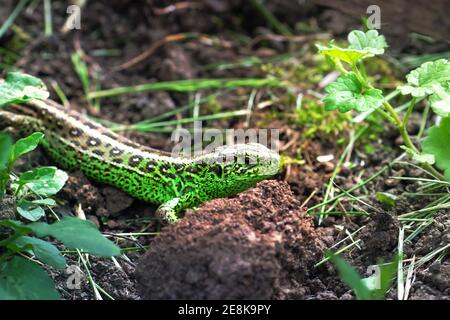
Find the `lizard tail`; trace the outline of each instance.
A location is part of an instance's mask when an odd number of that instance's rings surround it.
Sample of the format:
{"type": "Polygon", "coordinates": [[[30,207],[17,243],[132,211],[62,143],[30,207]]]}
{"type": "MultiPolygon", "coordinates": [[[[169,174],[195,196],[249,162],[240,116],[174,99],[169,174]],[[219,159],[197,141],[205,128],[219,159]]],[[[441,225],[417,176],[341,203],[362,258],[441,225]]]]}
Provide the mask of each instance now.
{"type": "Polygon", "coordinates": [[[2,129],[13,126],[13,121],[11,117],[11,116],[15,115],[11,113],[6,111],[0,111],[0,129],[2,129]]]}
{"type": "Polygon", "coordinates": [[[0,129],[4,129],[9,127],[13,127],[18,130],[22,134],[29,134],[33,131],[38,131],[42,126],[40,123],[40,121],[32,117],[23,115],[19,115],[12,112],[6,111],[0,111],[0,129]]]}

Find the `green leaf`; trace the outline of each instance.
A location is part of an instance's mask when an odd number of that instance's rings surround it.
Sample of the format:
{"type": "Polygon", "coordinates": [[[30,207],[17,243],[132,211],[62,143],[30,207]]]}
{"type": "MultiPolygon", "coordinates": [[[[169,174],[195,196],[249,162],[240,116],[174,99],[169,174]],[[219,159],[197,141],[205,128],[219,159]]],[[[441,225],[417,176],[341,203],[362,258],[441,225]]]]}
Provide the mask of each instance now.
{"type": "Polygon", "coordinates": [[[37,199],[30,202],[36,205],[50,206],[54,206],[56,204],[55,200],[54,200],[50,198],[45,198],[47,199],[37,199]]]}
{"type": "Polygon", "coordinates": [[[445,59],[441,59],[423,63],[420,67],[410,72],[406,77],[407,81],[407,85],[398,87],[402,94],[405,95],[410,94],[415,97],[423,97],[435,93],[435,85],[438,85],[442,87],[448,87],[448,83],[450,80],[450,63],[445,59]]]}
{"type": "Polygon", "coordinates": [[[26,234],[31,233],[32,231],[28,226],[23,224],[22,222],[14,220],[0,220],[0,226],[8,227],[9,228],[14,229],[17,233],[26,234]]]}
{"type": "Polygon", "coordinates": [[[13,163],[20,157],[25,154],[32,151],[37,147],[40,142],[44,137],[44,134],[40,132],[36,132],[26,137],[18,140],[14,145],[13,149],[13,153],[11,161],[13,163]]]}
{"type": "Polygon", "coordinates": [[[413,156],[413,160],[417,161],[419,163],[423,163],[427,164],[434,165],[435,161],[435,156],[431,154],[414,154],[413,156]]]}
{"type": "Polygon", "coordinates": [[[347,284],[355,293],[357,299],[362,300],[367,300],[371,299],[371,292],[364,282],[361,278],[358,272],[346,261],[342,258],[328,251],[325,255],[327,256],[336,267],[339,273],[339,275],[343,282],[347,284]]]}
{"type": "Polygon", "coordinates": [[[67,173],[54,167],[40,167],[33,170],[23,173],[19,178],[14,184],[21,186],[25,185],[29,188],[35,193],[42,196],[47,197],[55,194],[60,191],[66,182],[68,178],[67,173]]]}
{"type": "Polygon", "coordinates": [[[438,168],[444,171],[445,176],[448,181],[450,181],[450,118],[443,118],[438,126],[434,126],[429,129],[429,133],[423,143],[422,148],[425,153],[434,155],[436,164],[438,168]]]}
{"type": "Polygon", "coordinates": [[[423,163],[433,165],[435,164],[435,159],[434,155],[430,154],[422,153],[420,154],[418,153],[414,150],[408,147],[404,146],[400,146],[401,149],[405,150],[406,153],[413,158],[413,160],[417,162],[422,164],[423,163]]]}
{"type": "Polygon", "coordinates": [[[395,277],[397,270],[398,263],[400,256],[396,255],[393,261],[389,263],[379,263],[378,268],[379,266],[379,286],[378,290],[373,291],[372,295],[374,299],[383,299],[390,288],[395,277]]]}
{"type": "Polygon", "coordinates": [[[363,88],[357,77],[353,72],[348,72],[350,73],[341,76],[334,82],[330,83],[325,89],[326,95],[323,99],[325,103],[325,109],[329,111],[337,109],[341,112],[346,112],[352,110],[363,112],[371,109],[375,109],[381,106],[384,100],[384,98],[381,90],[375,89],[367,89],[363,88]]]}
{"type": "Polygon", "coordinates": [[[380,300],[384,299],[388,290],[390,289],[393,280],[397,271],[397,267],[399,259],[399,256],[396,256],[393,262],[387,263],[380,263],[376,266],[378,270],[378,272],[372,276],[362,279],[362,281],[365,285],[371,292],[371,299],[380,300]]]}
{"type": "Polygon", "coordinates": [[[349,49],[354,49],[368,52],[373,55],[379,55],[384,53],[384,49],[388,46],[385,39],[384,35],[379,35],[377,30],[369,30],[365,32],[358,30],[351,31],[348,36],[349,49]]]}
{"type": "Polygon", "coordinates": [[[59,240],[64,243],[64,245],[70,248],[76,248],[81,249],[88,253],[98,256],[110,257],[120,254],[120,248],[104,237],[92,222],[71,217],[65,217],[62,220],[50,225],[43,223],[35,222],[27,226],[30,228],[40,237],[51,236],[59,240]]]}
{"type": "Polygon", "coordinates": [[[39,79],[30,75],[24,74],[17,72],[11,72],[7,74],[7,75],[5,80],[0,80],[0,107],[4,106],[11,103],[19,103],[26,102],[33,99],[38,99],[43,100],[48,98],[49,94],[46,88],[44,83],[39,79]]]}
{"type": "Polygon", "coordinates": [[[36,221],[38,220],[45,215],[45,212],[43,208],[31,202],[24,199],[22,199],[18,202],[17,207],[17,212],[23,217],[28,220],[32,221],[36,221]]]}
{"type": "Polygon", "coordinates": [[[316,43],[316,46],[320,53],[325,55],[348,63],[354,66],[358,61],[384,53],[384,50],[387,46],[384,36],[378,34],[377,30],[370,30],[366,32],[356,30],[349,33],[348,38],[349,45],[348,48],[343,48],[335,45],[331,42],[327,47],[316,43]]]}
{"type": "Polygon", "coordinates": [[[42,268],[36,264],[24,258],[16,256],[9,261],[0,264],[0,300],[60,300],[60,295],[56,290],[52,280],[42,268]]]}
{"type": "Polygon", "coordinates": [[[11,152],[13,147],[12,139],[11,139],[10,135],[9,135],[5,133],[0,133],[0,151],[1,149],[0,156],[0,170],[7,168],[8,166],[9,161],[11,152]]]}
{"type": "Polygon", "coordinates": [[[13,244],[14,245],[22,250],[30,250],[33,252],[37,259],[46,264],[58,269],[63,269],[67,266],[66,261],[59,250],[52,244],[48,242],[38,238],[26,236],[21,236],[14,241],[13,244]]]}
{"type": "Polygon", "coordinates": [[[341,60],[353,65],[360,60],[372,56],[368,51],[362,50],[348,49],[342,48],[332,44],[327,45],[329,46],[324,46],[317,44],[316,45],[320,53],[335,59],[341,60]]]}
{"type": "Polygon", "coordinates": [[[6,191],[6,186],[9,180],[10,173],[9,170],[9,161],[13,146],[11,137],[5,133],[0,133],[0,151],[1,149],[0,156],[0,200],[2,199],[6,191]]]}
{"type": "Polygon", "coordinates": [[[398,197],[390,193],[384,192],[377,192],[376,194],[376,198],[379,202],[384,204],[390,207],[394,207],[396,204],[397,199],[398,201],[398,197]]]}
{"type": "Polygon", "coordinates": [[[434,92],[435,93],[430,96],[429,101],[431,105],[431,107],[436,114],[442,117],[450,117],[450,89],[449,91],[450,86],[447,87],[447,90],[442,87],[441,85],[436,85],[436,84],[432,86],[434,92]]]}
{"type": "Polygon", "coordinates": [[[71,56],[71,60],[75,70],[79,77],[82,84],[83,90],[86,95],[89,93],[90,89],[89,71],[87,66],[85,62],[83,61],[81,53],[77,51],[77,52],[72,54],[71,56]]]}

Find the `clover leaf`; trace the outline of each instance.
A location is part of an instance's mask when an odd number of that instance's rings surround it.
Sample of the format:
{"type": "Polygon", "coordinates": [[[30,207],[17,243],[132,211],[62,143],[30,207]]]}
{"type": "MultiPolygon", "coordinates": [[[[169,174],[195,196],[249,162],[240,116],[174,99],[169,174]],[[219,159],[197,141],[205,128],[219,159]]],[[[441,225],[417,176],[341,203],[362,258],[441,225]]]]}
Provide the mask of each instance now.
{"type": "Polygon", "coordinates": [[[337,109],[343,113],[352,110],[362,112],[380,107],[384,100],[381,90],[370,88],[364,88],[358,79],[355,73],[351,72],[339,77],[336,81],[329,84],[325,89],[327,95],[322,99],[325,103],[325,109],[328,111],[337,109]]]}
{"type": "Polygon", "coordinates": [[[429,134],[423,143],[422,148],[425,153],[434,155],[436,164],[438,168],[444,171],[445,176],[448,181],[450,181],[450,143],[449,145],[450,137],[450,118],[443,118],[441,122],[438,126],[434,126],[429,130],[429,134]]]}
{"type": "Polygon", "coordinates": [[[445,59],[440,59],[438,60],[424,63],[416,69],[410,72],[406,77],[408,85],[397,87],[403,95],[411,94],[414,97],[423,97],[435,93],[436,84],[444,88],[448,87],[450,80],[450,63],[445,59]]]}

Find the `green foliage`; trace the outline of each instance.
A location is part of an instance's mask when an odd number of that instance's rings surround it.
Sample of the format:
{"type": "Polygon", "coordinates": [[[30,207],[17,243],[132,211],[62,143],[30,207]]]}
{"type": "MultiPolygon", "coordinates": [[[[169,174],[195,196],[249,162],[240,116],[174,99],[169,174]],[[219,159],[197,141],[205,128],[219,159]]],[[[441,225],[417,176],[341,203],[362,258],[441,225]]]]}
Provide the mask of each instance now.
{"type": "Polygon", "coordinates": [[[17,204],[17,212],[24,218],[30,221],[36,221],[43,217],[45,214],[45,210],[39,205],[25,199],[20,199],[17,204]]]}
{"type": "Polygon", "coordinates": [[[443,118],[441,122],[438,126],[433,126],[429,131],[428,135],[423,143],[423,148],[424,152],[430,154],[434,155],[436,166],[440,169],[444,171],[446,179],[450,182],[450,118],[443,118]]]}
{"type": "Polygon", "coordinates": [[[390,193],[384,192],[378,192],[377,191],[376,196],[377,201],[386,205],[389,207],[394,207],[398,198],[398,197],[390,193]]]}
{"type": "Polygon", "coordinates": [[[83,90],[86,96],[89,94],[90,89],[90,85],[89,72],[88,67],[82,58],[82,53],[81,51],[77,51],[71,55],[71,61],[76,72],[82,84],[83,90]]]}
{"type": "MultiPolygon", "coordinates": [[[[337,136],[349,127],[349,120],[351,120],[351,116],[347,113],[334,113],[326,112],[322,106],[314,100],[310,99],[303,99],[301,106],[296,109],[295,122],[303,131],[303,138],[308,139],[313,137],[318,133],[323,133],[330,135],[337,136]]],[[[277,114],[275,117],[279,117],[277,114]]]]}
{"type": "Polygon", "coordinates": [[[30,250],[35,255],[37,259],[46,264],[58,269],[64,269],[67,265],[65,259],[59,250],[52,244],[48,242],[38,238],[27,236],[21,236],[10,243],[8,247],[15,251],[26,251],[30,250]]]}
{"type": "Polygon", "coordinates": [[[440,59],[436,61],[423,63],[420,67],[410,72],[406,77],[408,85],[400,86],[399,89],[403,95],[411,94],[414,97],[423,97],[435,93],[436,86],[439,87],[448,89],[450,78],[450,63],[445,59],[440,59]]]}
{"type": "MultiPolygon", "coordinates": [[[[34,222],[26,225],[19,221],[11,220],[0,220],[0,227],[11,229],[14,233],[5,239],[0,239],[0,299],[60,299],[51,279],[43,268],[31,260],[22,257],[29,256],[55,268],[62,269],[66,267],[65,258],[55,246],[49,242],[38,238],[50,236],[60,241],[68,248],[79,249],[85,252],[99,256],[108,257],[120,254],[120,249],[100,233],[92,222],[69,217],[63,219],[53,224],[35,222],[44,216],[45,212],[43,206],[53,206],[56,202],[49,197],[54,195],[62,189],[68,177],[66,173],[54,167],[39,167],[24,173],[13,179],[11,187],[17,200],[17,211],[23,219],[34,222]],[[32,234],[38,236],[33,238],[32,234]]],[[[10,179],[14,164],[18,158],[35,149],[44,137],[43,133],[35,133],[25,138],[18,140],[14,145],[9,135],[2,133],[0,137],[0,185],[1,197],[6,193],[6,187],[10,179]]]]}
{"type": "Polygon", "coordinates": [[[320,53],[328,56],[334,59],[340,60],[348,63],[353,65],[357,63],[358,61],[372,56],[370,53],[364,50],[360,50],[344,48],[341,48],[330,43],[328,46],[323,46],[318,44],[316,45],[320,53]]]}
{"type": "Polygon", "coordinates": [[[29,136],[18,140],[15,144],[11,156],[10,165],[13,165],[18,158],[32,151],[37,147],[40,142],[44,137],[44,134],[40,132],[35,132],[29,136]]]}
{"type": "Polygon", "coordinates": [[[81,249],[86,252],[98,256],[108,257],[120,254],[120,249],[102,235],[91,221],[88,221],[70,217],[67,217],[51,225],[44,223],[36,222],[27,226],[39,237],[51,236],[61,241],[68,247],[81,249]]]}
{"type": "Polygon", "coordinates": [[[9,168],[9,163],[10,155],[12,151],[13,147],[13,143],[11,137],[5,133],[0,133],[0,150],[2,150],[0,153],[0,201],[4,197],[6,186],[9,180],[10,171],[9,168]]]}
{"type": "Polygon", "coordinates": [[[376,109],[382,105],[384,99],[381,90],[370,88],[364,88],[362,83],[358,79],[355,73],[351,72],[339,77],[336,81],[329,84],[325,90],[327,94],[323,100],[325,103],[325,109],[328,111],[337,109],[341,112],[347,112],[351,110],[362,112],[372,109],[376,109]]]}
{"type": "Polygon", "coordinates": [[[442,85],[433,85],[432,87],[434,91],[434,92],[429,98],[429,102],[430,100],[431,107],[436,114],[442,117],[450,117],[450,92],[449,87],[448,85],[446,90],[442,85]]]}
{"type": "Polygon", "coordinates": [[[351,31],[348,36],[349,49],[364,50],[369,52],[373,55],[379,55],[384,53],[384,49],[388,46],[384,37],[384,36],[378,34],[378,30],[369,30],[365,32],[358,30],[351,31]]]}
{"type": "Polygon", "coordinates": [[[33,99],[38,99],[42,100],[48,98],[49,94],[46,88],[44,83],[39,79],[30,75],[24,74],[17,72],[11,72],[7,74],[5,81],[0,80],[0,107],[4,106],[11,103],[19,103],[26,102],[33,99]]]}
{"type": "Polygon", "coordinates": [[[370,30],[365,33],[361,31],[352,31],[348,36],[349,47],[341,48],[333,45],[326,47],[318,45],[319,52],[334,59],[336,68],[343,73],[336,81],[329,84],[325,89],[326,94],[323,99],[325,106],[325,110],[338,110],[343,113],[353,110],[360,112],[374,110],[396,126],[401,133],[405,146],[402,146],[411,157],[433,176],[442,180],[450,180],[450,157],[448,145],[449,139],[448,120],[450,116],[450,63],[444,59],[424,63],[406,76],[407,84],[396,88],[404,95],[412,95],[407,112],[402,117],[383,95],[381,90],[375,88],[368,75],[367,77],[363,59],[383,53],[387,45],[385,39],[374,30],[370,30]],[[434,112],[444,118],[441,126],[431,128],[429,137],[424,141],[422,153],[413,143],[407,129],[407,125],[418,98],[425,97],[429,95],[429,102],[434,112]],[[348,62],[351,66],[351,70],[347,70],[340,61],[348,62]],[[445,176],[435,168],[434,164],[441,170],[445,171],[445,176]]]}
{"type": "Polygon", "coordinates": [[[8,220],[0,220],[0,225],[12,229],[15,233],[8,238],[0,241],[0,249],[8,250],[0,258],[0,299],[59,299],[59,295],[56,291],[51,280],[45,271],[38,265],[17,255],[19,253],[31,254],[41,262],[58,269],[66,268],[66,261],[62,254],[55,246],[48,242],[38,238],[29,236],[33,233],[40,237],[51,236],[59,240],[67,247],[80,249],[88,253],[108,257],[120,254],[120,249],[101,234],[92,222],[70,217],[65,218],[53,224],[37,222],[25,225],[18,221],[8,220]]]}
{"type": "Polygon", "coordinates": [[[54,195],[60,191],[66,182],[68,178],[67,173],[54,167],[40,167],[21,174],[19,178],[14,183],[13,187],[18,186],[15,188],[19,189],[25,186],[35,193],[37,195],[41,196],[46,197],[54,195]]]}
{"type": "Polygon", "coordinates": [[[50,300],[55,300],[60,299],[60,295],[56,290],[54,285],[51,279],[45,271],[38,265],[20,256],[14,256],[11,260],[0,263],[0,300],[37,300],[41,299],[50,300]]]}
{"type": "Polygon", "coordinates": [[[319,52],[334,59],[346,62],[353,65],[362,60],[368,58],[384,53],[384,49],[387,45],[384,36],[378,34],[377,30],[370,30],[366,32],[356,30],[349,33],[348,38],[349,46],[346,48],[342,48],[333,44],[332,41],[328,46],[316,45],[319,50],[319,52]]]}
{"type": "Polygon", "coordinates": [[[21,156],[35,149],[40,141],[44,135],[37,132],[25,138],[19,140],[14,144],[12,144],[12,140],[10,136],[4,133],[0,134],[0,145],[2,152],[0,156],[0,200],[2,199],[5,193],[6,186],[9,181],[11,171],[17,159],[21,156]]]}
{"type": "Polygon", "coordinates": [[[327,252],[326,256],[336,267],[343,282],[347,284],[354,292],[357,299],[360,300],[383,300],[391,285],[395,275],[397,267],[398,257],[395,258],[393,262],[386,264],[381,264],[377,265],[378,273],[367,278],[362,278],[359,274],[347,261],[331,252],[327,252]]]}

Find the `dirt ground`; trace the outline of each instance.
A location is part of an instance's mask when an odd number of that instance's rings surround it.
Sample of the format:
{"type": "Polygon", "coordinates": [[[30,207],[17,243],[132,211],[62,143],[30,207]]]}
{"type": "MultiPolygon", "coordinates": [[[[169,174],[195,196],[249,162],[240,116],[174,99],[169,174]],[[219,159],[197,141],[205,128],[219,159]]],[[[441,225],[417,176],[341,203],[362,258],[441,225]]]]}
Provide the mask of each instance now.
{"type": "MultiPolygon", "coordinates": [[[[135,200],[115,188],[91,182],[79,172],[73,172],[60,195],[62,205],[56,210],[61,216],[79,208],[107,234],[133,232],[160,233],[135,240],[128,237],[115,238],[120,246],[137,248],[126,253],[128,260],[118,259],[119,267],[111,260],[90,257],[90,270],[95,281],[115,299],[354,299],[351,290],[342,283],[332,265],[328,263],[315,266],[323,257],[323,251],[347,236],[346,232],[365,226],[360,235],[359,248],[346,253],[344,257],[364,275],[368,267],[381,259],[389,262],[397,246],[398,226],[397,215],[418,208],[422,205],[401,197],[395,209],[383,208],[373,195],[369,215],[356,217],[329,216],[319,224],[317,218],[306,213],[306,209],[324,199],[323,186],[330,177],[338,158],[326,163],[316,161],[317,156],[330,153],[338,155],[342,150],[333,137],[313,138],[301,151],[306,165],[292,165],[273,180],[259,183],[256,187],[229,199],[218,199],[204,204],[196,211],[188,210],[180,223],[162,228],[154,219],[155,206],[135,200]]],[[[265,58],[302,48],[303,44],[267,40],[264,36],[268,33],[266,20],[246,1],[201,1],[189,8],[167,13],[153,9],[167,7],[171,1],[89,1],[82,15],[82,27],[80,31],[63,34],[58,30],[65,23],[67,2],[53,1],[53,24],[56,32],[50,37],[43,37],[42,2],[31,12],[24,12],[16,21],[19,30],[11,30],[0,41],[0,46],[13,47],[19,54],[13,63],[18,69],[43,79],[50,89],[57,82],[70,101],[71,107],[114,122],[129,124],[169,111],[188,102],[189,95],[159,91],[102,99],[100,113],[91,107],[84,97],[83,88],[70,62],[70,55],[77,49],[84,50],[91,73],[99,75],[102,89],[150,82],[200,78],[227,78],[259,76],[263,70],[253,68],[216,70],[203,67],[209,64],[224,61],[235,61],[247,56],[265,58]],[[207,34],[209,38],[173,42],[162,45],[140,63],[119,71],[115,70],[166,36],[185,32],[207,34]],[[257,42],[242,39],[262,39],[257,42]],[[104,54],[105,49],[110,49],[112,53],[104,54]]],[[[398,133],[387,127],[381,138],[384,147],[370,155],[364,154],[363,146],[355,146],[357,157],[365,163],[355,170],[342,170],[336,178],[336,184],[348,189],[360,181],[362,175],[369,176],[400,154],[397,147],[398,133]]],[[[442,262],[424,266],[418,273],[410,295],[410,299],[449,299],[449,261],[446,257],[442,262]]],[[[420,255],[450,241],[448,211],[442,213],[434,224],[405,248],[405,252],[420,255]]],[[[388,179],[401,173],[415,175],[411,168],[395,165],[366,186],[368,194],[385,191],[398,195],[415,187],[413,182],[388,179]]],[[[278,1],[283,5],[274,11],[282,22],[304,19],[325,29],[328,11],[312,6],[301,12],[289,10],[289,1],[278,1]]],[[[79,290],[66,289],[67,274],[49,270],[65,299],[95,299],[86,276],[79,290]]],[[[170,136],[162,133],[125,133],[133,140],[156,148],[171,150],[170,136]]],[[[23,162],[23,166],[52,163],[39,149],[23,162]]],[[[282,144],[286,145],[294,138],[288,124],[273,120],[270,126],[282,128],[282,144]]],[[[242,103],[238,92],[219,98],[224,110],[242,103]]],[[[0,21],[7,17],[15,1],[0,0],[0,21]]],[[[213,126],[224,128],[242,126],[242,120],[214,121],[213,126]]],[[[266,109],[255,111],[254,119],[261,119],[272,112],[266,109]]],[[[284,152],[295,154],[300,146],[294,142],[284,152]]],[[[397,291],[393,288],[387,297],[395,300],[397,291]]],[[[274,110],[283,111],[284,106],[281,102],[274,110]]],[[[52,98],[58,100],[57,94],[51,89],[52,98]]],[[[349,20],[349,28],[356,22],[349,20]]]]}

